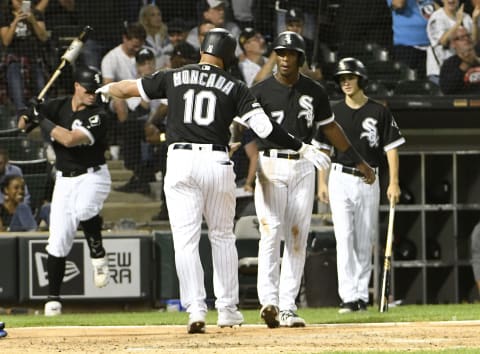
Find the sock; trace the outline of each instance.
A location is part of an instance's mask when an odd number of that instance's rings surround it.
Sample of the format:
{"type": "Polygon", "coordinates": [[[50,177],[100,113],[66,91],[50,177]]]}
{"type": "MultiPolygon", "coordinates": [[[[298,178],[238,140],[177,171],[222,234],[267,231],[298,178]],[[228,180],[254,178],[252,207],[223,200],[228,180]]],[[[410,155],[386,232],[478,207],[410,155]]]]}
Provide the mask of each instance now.
{"type": "Polygon", "coordinates": [[[103,223],[102,219],[98,214],[92,218],[85,221],[80,222],[86,239],[90,250],[90,254],[91,258],[101,258],[105,256],[105,249],[103,248],[102,239],[101,228],[103,223]]]}
{"type": "Polygon", "coordinates": [[[48,289],[49,287],[49,294],[48,298],[52,300],[59,300],[61,286],[65,272],[65,267],[66,257],[55,257],[49,254],[48,253],[47,264],[47,268],[49,284],[48,289]]]}

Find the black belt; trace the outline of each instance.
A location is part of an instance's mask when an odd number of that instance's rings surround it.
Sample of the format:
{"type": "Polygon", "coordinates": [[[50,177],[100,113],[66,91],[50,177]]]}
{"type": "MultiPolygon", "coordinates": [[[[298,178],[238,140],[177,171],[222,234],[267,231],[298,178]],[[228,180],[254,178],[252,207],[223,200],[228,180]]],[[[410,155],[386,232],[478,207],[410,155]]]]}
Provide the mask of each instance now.
{"type": "MultiPolygon", "coordinates": [[[[193,148],[192,144],[183,144],[175,143],[173,147],[173,149],[193,150],[193,148]]],[[[215,144],[211,144],[211,150],[214,151],[218,151],[227,152],[228,150],[226,146],[215,144]]],[[[205,149],[200,146],[197,148],[200,150],[205,149]]]]}
{"type": "Polygon", "coordinates": [[[364,174],[359,170],[355,168],[346,166],[342,166],[341,171],[341,172],[353,175],[359,177],[364,177],[364,174]]]}
{"type": "Polygon", "coordinates": [[[91,172],[95,172],[100,170],[102,168],[99,166],[95,166],[91,167],[83,169],[76,169],[68,171],[58,171],[61,173],[62,177],[74,177],[79,176],[86,173],[91,172]]]}
{"type": "Polygon", "coordinates": [[[274,157],[288,159],[292,160],[296,160],[300,159],[300,154],[296,153],[297,154],[280,153],[274,154],[270,154],[270,150],[264,150],[263,153],[264,156],[269,157],[274,157]]]}

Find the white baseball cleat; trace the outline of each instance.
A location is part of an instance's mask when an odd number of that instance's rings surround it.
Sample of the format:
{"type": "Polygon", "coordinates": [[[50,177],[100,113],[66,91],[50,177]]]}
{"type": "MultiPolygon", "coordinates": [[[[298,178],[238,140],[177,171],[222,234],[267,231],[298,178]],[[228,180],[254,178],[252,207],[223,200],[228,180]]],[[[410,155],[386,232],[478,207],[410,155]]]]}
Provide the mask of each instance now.
{"type": "Polygon", "coordinates": [[[290,310],[282,310],[280,313],[280,326],[289,327],[305,327],[305,320],[297,315],[294,311],[290,310]]]}
{"type": "Polygon", "coordinates": [[[54,301],[56,300],[52,301],[47,301],[49,302],[45,303],[44,310],[44,315],[47,316],[51,317],[52,316],[56,316],[61,315],[62,311],[62,304],[58,301],[54,301]]]}
{"type": "Polygon", "coordinates": [[[94,278],[95,286],[99,288],[105,287],[109,282],[110,276],[109,277],[109,272],[108,261],[106,257],[102,257],[104,258],[93,258],[91,259],[93,268],[94,270],[94,278]]]}
{"type": "Polygon", "coordinates": [[[217,325],[220,327],[228,327],[239,326],[244,322],[244,318],[242,314],[242,313],[237,310],[223,309],[219,310],[218,311],[218,316],[217,325]]]}

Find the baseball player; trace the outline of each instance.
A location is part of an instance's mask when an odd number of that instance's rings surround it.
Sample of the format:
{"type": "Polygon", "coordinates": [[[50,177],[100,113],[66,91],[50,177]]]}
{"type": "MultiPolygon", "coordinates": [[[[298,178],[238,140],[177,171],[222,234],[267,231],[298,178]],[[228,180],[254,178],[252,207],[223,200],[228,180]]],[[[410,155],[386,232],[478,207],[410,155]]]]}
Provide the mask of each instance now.
{"type": "MultiPolygon", "coordinates": [[[[259,228],[261,235],[259,245],[257,291],[262,308],[260,313],[269,328],[281,326],[294,327],[305,326],[305,321],[295,313],[296,309],[295,299],[299,291],[305,260],[306,246],[315,194],[315,170],[312,164],[294,151],[284,149],[272,142],[261,140],[257,144],[260,152],[255,194],[255,207],[260,224],[259,228]],[[283,258],[280,258],[280,245],[283,238],[285,242],[283,258]]],[[[310,143],[319,126],[334,145],[356,161],[371,184],[375,179],[374,173],[355,151],[351,149],[350,144],[334,120],[326,92],[320,84],[300,73],[305,57],[305,44],[303,38],[295,32],[286,31],[279,34],[273,44],[278,72],[251,88],[251,90],[268,115],[292,135],[306,143],[310,143]]]]}
{"type": "Polygon", "coordinates": [[[48,253],[47,267],[49,283],[49,295],[43,312],[47,317],[61,314],[60,290],[65,271],[66,258],[72,247],[77,228],[81,223],[90,251],[94,273],[94,282],[97,287],[105,287],[109,280],[109,272],[105,250],[102,244],[102,219],[99,214],[111,188],[111,177],[104,158],[104,153],[107,146],[106,129],[107,117],[102,105],[97,105],[95,90],[101,85],[101,73],[94,66],[76,69],[74,80],[74,96],[55,99],[33,105],[27,114],[19,119],[19,128],[29,130],[38,124],[51,139],[56,156],[56,179],[51,204],[50,233],[46,249],[48,253]]]}
{"type": "MultiPolygon", "coordinates": [[[[339,312],[344,313],[366,309],[369,298],[368,286],[371,272],[372,249],[378,233],[378,221],[380,193],[378,179],[372,184],[365,184],[361,179],[362,174],[355,168],[355,164],[350,157],[335,148],[332,160],[327,188],[325,171],[320,171],[318,192],[320,201],[330,202],[336,240],[338,283],[338,290],[342,303],[339,312]]],[[[386,153],[389,170],[389,184],[387,190],[387,198],[397,204],[400,194],[398,174],[399,169],[398,146],[402,145],[405,141],[390,111],[383,105],[367,97],[363,92],[367,79],[367,74],[362,62],[354,58],[344,58],[339,62],[334,76],[345,95],[345,99],[332,107],[336,119],[353,145],[378,174],[378,169],[386,153]]]]}
{"type": "Polygon", "coordinates": [[[226,29],[214,28],[207,33],[202,44],[200,62],[177,69],[157,72],[153,76],[137,80],[125,80],[118,83],[108,84],[97,90],[106,99],[112,96],[120,98],[140,96],[145,100],[168,97],[169,114],[166,128],[168,151],[165,181],[165,191],[174,243],[176,268],[179,281],[181,302],[189,314],[188,333],[204,333],[207,309],[202,266],[200,260],[198,247],[201,234],[202,215],[208,226],[208,235],[212,248],[214,275],[215,306],[218,311],[218,327],[241,325],[244,317],[237,309],[238,300],[238,258],[233,231],[233,222],[235,214],[235,178],[227,147],[230,139],[229,127],[236,115],[240,123],[249,127],[259,136],[266,138],[300,153],[320,168],[328,167],[329,159],[327,155],[289,135],[277,125],[272,124],[244,83],[236,79],[226,71],[234,61],[235,39],[226,29]]]}

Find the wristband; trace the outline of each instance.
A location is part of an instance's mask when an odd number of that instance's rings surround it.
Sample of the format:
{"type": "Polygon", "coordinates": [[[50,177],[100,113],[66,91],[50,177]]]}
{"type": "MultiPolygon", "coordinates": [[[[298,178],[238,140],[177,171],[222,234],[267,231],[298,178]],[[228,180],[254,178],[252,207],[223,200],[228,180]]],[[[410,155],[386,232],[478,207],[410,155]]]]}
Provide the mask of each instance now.
{"type": "Polygon", "coordinates": [[[44,119],[40,121],[39,125],[50,137],[51,131],[57,126],[53,122],[48,119],[44,119]]]}
{"type": "Polygon", "coordinates": [[[350,145],[348,149],[343,152],[347,158],[354,162],[355,165],[363,161],[363,159],[360,155],[352,145],[350,145]]]}

